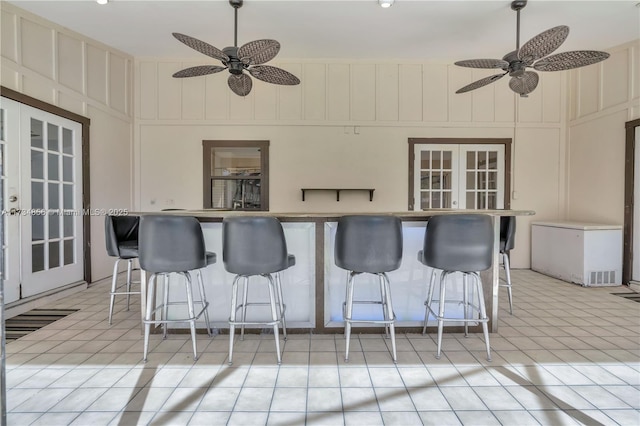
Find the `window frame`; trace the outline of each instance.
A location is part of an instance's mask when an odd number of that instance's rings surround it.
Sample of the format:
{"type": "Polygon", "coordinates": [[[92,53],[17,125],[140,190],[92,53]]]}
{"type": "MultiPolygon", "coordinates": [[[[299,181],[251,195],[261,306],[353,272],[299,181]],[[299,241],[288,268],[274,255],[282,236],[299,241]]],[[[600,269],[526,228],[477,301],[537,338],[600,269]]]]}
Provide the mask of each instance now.
{"type": "Polygon", "coordinates": [[[218,179],[239,180],[238,178],[212,175],[211,162],[212,149],[217,148],[258,148],[260,151],[260,162],[261,174],[260,178],[261,183],[260,196],[261,209],[236,209],[233,211],[269,211],[269,146],[270,142],[267,140],[203,140],[203,209],[213,209],[211,193],[212,189],[212,178],[218,179]]]}

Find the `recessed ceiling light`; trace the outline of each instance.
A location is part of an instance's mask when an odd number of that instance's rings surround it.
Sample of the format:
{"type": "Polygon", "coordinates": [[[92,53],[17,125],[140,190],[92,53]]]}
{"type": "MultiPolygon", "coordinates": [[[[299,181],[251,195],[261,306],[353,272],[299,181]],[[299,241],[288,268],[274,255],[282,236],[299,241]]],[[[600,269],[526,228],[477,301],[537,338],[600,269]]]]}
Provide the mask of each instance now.
{"type": "Polygon", "coordinates": [[[107,4],[109,0],[96,0],[98,4],[103,5],[107,4]]]}
{"type": "Polygon", "coordinates": [[[382,8],[388,8],[392,6],[394,4],[394,0],[378,0],[379,4],[382,8]]]}

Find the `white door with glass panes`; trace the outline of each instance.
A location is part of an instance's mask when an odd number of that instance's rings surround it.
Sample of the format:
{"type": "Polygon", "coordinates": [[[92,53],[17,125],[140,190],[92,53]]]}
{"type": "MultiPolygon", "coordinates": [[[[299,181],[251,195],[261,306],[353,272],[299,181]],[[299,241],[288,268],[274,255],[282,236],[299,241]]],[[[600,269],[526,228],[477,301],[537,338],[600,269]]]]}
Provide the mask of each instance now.
{"type": "Polygon", "coordinates": [[[505,173],[504,144],[415,144],[414,180],[414,210],[437,209],[504,209],[504,179],[505,173]]]}
{"type": "Polygon", "coordinates": [[[3,122],[3,148],[7,159],[11,159],[3,176],[3,207],[7,233],[5,237],[7,270],[6,303],[31,296],[82,280],[84,276],[83,258],[82,197],[82,127],[79,123],[18,103],[2,98],[1,108],[5,117],[13,118],[3,122]]]}

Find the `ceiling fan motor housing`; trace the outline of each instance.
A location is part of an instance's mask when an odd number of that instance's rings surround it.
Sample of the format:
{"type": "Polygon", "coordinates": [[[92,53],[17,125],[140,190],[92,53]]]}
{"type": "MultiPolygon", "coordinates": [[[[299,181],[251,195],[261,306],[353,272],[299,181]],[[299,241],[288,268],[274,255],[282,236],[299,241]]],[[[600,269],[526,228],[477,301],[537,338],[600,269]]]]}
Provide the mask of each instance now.
{"type": "Polygon", "coordinates": [[[239,60],[238,55],[238,47],[226,47],[222,49],[223,53],[229,57],[229,61],[224,64],[228,67],[230,73],[237,75],[242,74],[243,70],[247,68],[245,64],[239,60]]]}

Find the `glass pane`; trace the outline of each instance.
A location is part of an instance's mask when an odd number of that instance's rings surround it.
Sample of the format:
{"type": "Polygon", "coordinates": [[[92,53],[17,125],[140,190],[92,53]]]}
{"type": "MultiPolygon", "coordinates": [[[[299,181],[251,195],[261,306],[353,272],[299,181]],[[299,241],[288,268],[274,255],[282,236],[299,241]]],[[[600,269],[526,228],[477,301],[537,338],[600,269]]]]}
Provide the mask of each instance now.
{"type": "Polygon", "coordinates": [[[48,123],[47,129],[48,143],[48,149],[51,151],[59,151],[59,143],[58,126],[48,123]]]}
{"type": "Polygon", "coordinates": [[[441,187],[441,173],[439,172],[433,172],[432,175],[431,184],[432,182],[432,189],[440,189],[441,187]]]}
{"type": "Polygon", "coordinates": [[[70,210],[74,208],[73,201],[73,185],[69,184],[65,184],[64,186],[63,184],[63,209],[68,210],[70,210]]]}
{"type": "Polygon", "coordinates": [[[497,207],[497,194],[494,192],[490,192],[488,195],[488,203],[487,208],[490,209],[496,209],[497,207]]]}
{"type": "Polygon", "coordinates": [[[67,182],[72,182],[73,180],[73,161],[72,157],[68,157],[64,156],[63,159],[63,180],[67,182]]]}
{"type": "Polygon", "coordinates": [[[71,130],[69,129],[63,128],[63,152],[66,154],[73,154],[73,134],[71,130]]]}
{"type": "Polygon", "coordinates": [[[64,237],[73,237],[74,235],[74,217],[70,215],[64,215],[63,217],[64,237]]]}
{"type": "Polygon", "coordinates": [[[484,192],[479,192],[475,195],[477,195],[477,208],[480,209],[486,209],[486,193],[484,192]]]}
{"type": "Polygon", "coordinates": [[[31,150],[31,177],[34,179],[44,179],[44,174],[43,167],[44,169],[43,160],[44,153],[40,151],[31,150]]]}
{"type": "Polygon", "coordinates": [[[475,189],[475,181],[476,173],[474,172],[467,172],[466,175],[466,189],[475,189]]]}
{"type": "Polygon", "coordinates": [[[441,152],[439,151],[432,151],[432,169],[440,169],[441,167],[441,162],[440,160],[441,156],[441,152]]]}
{"type": "Polygon", "coordinates": [[[497,172],[488,172],[488,188],[491,189],[497,189],[497,172]]]}
{"type": "Polygon", "coordinates": [[[476,209],[476,205],[475,200],[476,200],[475,193],[470,191],[466,193],[466,209],[476,209]]]}
{"type": "Polygon", "coordinates": [[[486,157],[486,152],[482,151],[481,151],[477,153],[478,155],[478,161],[477,168],[480,169],[486,169],[487,164],[486,157]]]}
{"type": "Polygon", "coordinates": [[[64,265],[74,264],[74,241],[72,240],[65,240],[63,244],[64,252],[64,265]]]}
{"type": "Polygon", "coordinates": [[[430,151],[421,151],[421,169],[430,169],[430,151]]]}
{"type": "Polygon", "coordinates": [[[448,171],[446,172],[442,172],[442,188],[445,189],[451,189],[452,179],[452,172],[448,171]]]}
{"type": "Polygon", "coordinates": [[[38,148],[43,148],[43,122],[35,119],[31,118],[31,146],[38,148]]]}
{"type": "Polygon", "coordinates": [[[60,155],[48,153],[48,179],[51,180],[58,180],[59,178],[59,156],[60,155]]]}
{"type": "Polygon", "coordinates": [[[259,148],[255,147],[220,147],[211,149],[211,161],[212,176],[260,176],[261,170],[261,153],[259,148]]]}
{"type": "Polygon", "coordinates": [[[430,172],[428,171],[425,171],[421,172],[421,180],[420,189],[429,189],[430,187],[430,172]]]}
{"type": "Polygon", "coordinates": [[[40,182],[31,182],[31,209],[44,209],[44,183],[40,182]]]}
{"type": "Polygon", "coordinates": [[[56,214],[51,214],[48,216],[49,224],[49,238],[51,239],[60,238],[60,215],[56,214]]]}
{"type": "Polygon", "coordinates": [[[48,209],[59,209],[60,205],[59,184],[53,183],[48,183],[48,209]]]}
{"type": "Polygon", "coordinates": [[[427,191],[423,191],[425,192],[421,192],[421,203],[420,208],[423,210],[430,208],[430,193],[427,191]]]}
{"type": "Polygon", "coordinates": [[[489,163],[488,168],[493,170],[497,170],[497,165],[498,153],[495,151],[490,151],[489,153],[488,151],[489,163]]]}
{"type": "Polygon", "coordinates": [[[44,221],[45,215],[31,215],[32,229],[32,241],[37,241],[44,240],[44,221]]]}
{"type": "Polygon", "coordinates": [[[49,269],[55,268],[60,266],[60,244],[59,240],[54,242],[50,242],[49,245],[49,269]]]}
{"type": "Polygon", "coordinates": [[[452,208],[451,199],[451,192],[443,192],[442,195],[443,199],[443,203],[442,207],[445,208],[452,208]]]}
{"type": "Polygon", "coordinates": [[[1,166],[0,172],[0,176],[4,176],[6,174],[5,170],[5,160],[4,162],[5,156],[5,145],[1,143],[0,144],[0,168],[1,166]]]}
{"type": "Polygon", "coordinates": [[[487,187],[487,173],[482,171],[477,173],[477,189],[486,189],[487,187]]]}
{"type": "Polygon", "coordinates": [[[230,180],[212,179],[212,207],[218,209],[229,209],[233,210],[244,209],[260,209],[260,187],[261,183],[259,179],[234,179],[230,180]]]}
{"type": "Polygon", "coordinates": [[[32,244],[32,272],[38,272],[44,270],[44,244],[32,244]]]}
{"type": "Polygon", "coordinates": [[[470,151],[468,152],[467,153],[467,170],[472,170],[476,168],[475,153],[476,152],[470,151]]]}
{"type": "Polygon", "coordinates": [[[451,157],[452,155],[451,151],[443,151],[442,154],[442,168],[445,169],[452,169],[451,157]]]}
{"type": "Polygon", "coordinates": [[[441,208],[441,205],[440,192],[432,192],[431,195],[431,207],[434,208],[441,208]]]}

